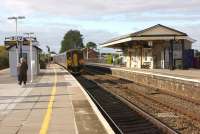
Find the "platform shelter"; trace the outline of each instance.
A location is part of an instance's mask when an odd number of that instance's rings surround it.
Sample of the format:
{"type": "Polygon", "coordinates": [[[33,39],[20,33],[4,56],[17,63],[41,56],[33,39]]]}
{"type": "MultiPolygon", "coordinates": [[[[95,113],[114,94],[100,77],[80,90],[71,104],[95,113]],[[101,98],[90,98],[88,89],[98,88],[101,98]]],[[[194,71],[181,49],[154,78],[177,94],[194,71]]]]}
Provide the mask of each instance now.
{"type": "Polygon", "coordinates": [[[166,26],[159,24],[149,28],[133,33],[115,38],[101,44],[101,47],[106,47],[110,48],[121,49],[123,53],[126,60],[126,67],[133,68],[139,68],[160,69],[165,69],[184,68],[188,63],[189,61],[193,59],[188,58],[188,51],[189,53],[193,45],[191,44],[195,42],[195,40],[191,38],[185,33],[166,26]]]}
{"type": "MultiPolygon", "coordinates": [[[[15,40],[10,39],[5,41],[5,46],[6,46],[9,53],[9,63],[10,73],[12,76],[16,76],[17,74],[17,63],[20,62],[16,60],[22,58],[26,59],[28,66],[28,75],[32,74],[31,73],[31,69],[30,50],[30,43],[27,38],[22,37],[22,38],[19,42],[18,40],[18,45],[17,45],[15,40]],[[17,54],[18,56],[20,58],[17,58],[17,54]]],[[[40,67],[39,62],[39,57],[42,50],[38,47],[39,43],[36,39],[32,39],[32,59],[33,75],[35,75],[39,74],[40,67]]]]}

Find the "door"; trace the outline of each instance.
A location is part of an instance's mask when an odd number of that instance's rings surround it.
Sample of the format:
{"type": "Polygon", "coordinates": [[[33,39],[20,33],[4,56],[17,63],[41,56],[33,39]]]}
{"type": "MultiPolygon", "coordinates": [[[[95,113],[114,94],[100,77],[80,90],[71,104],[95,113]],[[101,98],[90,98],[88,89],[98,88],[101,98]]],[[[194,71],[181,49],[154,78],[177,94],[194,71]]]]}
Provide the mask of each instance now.
{"type": "Polygon", "coordinates": [[[152,69],[153,67],[152,53],[152,49],[150,48],[145,48],[143,49],[142,60],[142,65],[145,66],[150,66],[148,68],[152,69]]]}
{"type": "Polygon", "coordinates": [[[165,48],[165,54],[164,58],[165,56],[165,60],[164,63],[165,61],[164,65],[167,70],[169,67],[169,48],[165,48]]]}

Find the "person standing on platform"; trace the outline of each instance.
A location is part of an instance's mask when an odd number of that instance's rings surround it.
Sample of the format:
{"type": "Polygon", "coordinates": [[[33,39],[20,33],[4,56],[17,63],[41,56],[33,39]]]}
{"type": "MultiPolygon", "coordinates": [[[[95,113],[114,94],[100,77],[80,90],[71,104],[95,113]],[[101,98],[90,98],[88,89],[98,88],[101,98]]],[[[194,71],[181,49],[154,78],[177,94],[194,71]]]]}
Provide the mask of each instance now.
{"type": "Polygon", "coordinates": [[[19,72],[19,81],[20,79],[19,84],[20,86],[22,83],[22,81],[24,85],[26,85],[27,79],[27,74],[28,66],[26,61],[23,57],[22,61],[19,72]]]}
{"type": "Polygon", "coordinates": [[[20,58],[20,61],[17,65],[17,75],[18,85],[20,82],[20,69],[23,58],[20,58]]]}

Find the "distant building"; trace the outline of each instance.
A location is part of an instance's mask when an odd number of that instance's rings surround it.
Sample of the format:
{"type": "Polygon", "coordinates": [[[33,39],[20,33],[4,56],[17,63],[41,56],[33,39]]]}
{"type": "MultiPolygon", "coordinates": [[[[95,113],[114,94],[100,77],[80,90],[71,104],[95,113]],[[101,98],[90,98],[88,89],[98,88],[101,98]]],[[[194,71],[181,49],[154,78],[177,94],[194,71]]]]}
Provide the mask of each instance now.
{"type": "Polygon", "coordinates": [[[91,59],[97,59],[99,55],[99,53],[93,49],[89,48],[85,48],[84,47],[83,52],[84,59],[88,59],[86,58],[91,59]]]}
{"type": "Polygon", "coordinates": [[[184,66],[187,66],[192,59],[186,54],[190,53],[190,51],[195,40],[189,37],[187,34],[177,30],[159,24],[152,27],[143,30],[138,32],[133,33],[113,39],[110,40],[102,44],[101,47],[105,47],[121,49],[126,60],[126,67],[133,68],[140,68],[161,69],[165,69],[184,68],[184,66]]]}
{"type": "MultiPolygon", "coordinates": [[[[20,44],[22,45],[18,45],[18,47],[17,48],[16,41],[11,40],[7,39],[5,42],[5,46],[6,46],[9,53],[9,64],[10,72],[12,76],[16,76],[17,74],[17,52],[18,50],[18,54],[19,58],[22,57],[26,59],[28,66],[28,75],[30,75],[30,57],[30,45],[28,40],[26,39],[21,40],[18,44],[20,44]]],[[[33,66],[33,74],[36,75],[39,73],[40,66],[39,65],[39,56],[41,51],[43,51],[38,47],[38,43],[35,39],[33,42],[32,56],[33,66]]]]}

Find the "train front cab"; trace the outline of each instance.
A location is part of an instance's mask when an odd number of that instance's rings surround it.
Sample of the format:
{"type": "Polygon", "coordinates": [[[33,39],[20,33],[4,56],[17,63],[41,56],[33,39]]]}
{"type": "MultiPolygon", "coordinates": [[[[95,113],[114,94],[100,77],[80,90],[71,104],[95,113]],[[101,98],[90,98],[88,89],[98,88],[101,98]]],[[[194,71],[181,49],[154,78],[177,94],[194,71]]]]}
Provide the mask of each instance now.
{"type": "Polygon", "coordinates": [[[71,73],[76,74],[80,74],[82,70],[83,66],[83,56],[82,51],[78,50],[69,50],[71,51],[67,51],[67,68],[71,73]]]}

